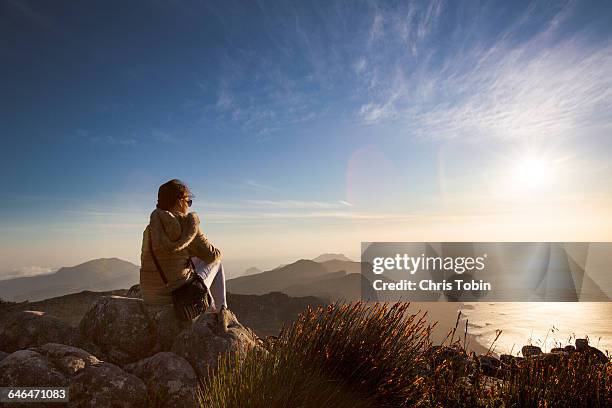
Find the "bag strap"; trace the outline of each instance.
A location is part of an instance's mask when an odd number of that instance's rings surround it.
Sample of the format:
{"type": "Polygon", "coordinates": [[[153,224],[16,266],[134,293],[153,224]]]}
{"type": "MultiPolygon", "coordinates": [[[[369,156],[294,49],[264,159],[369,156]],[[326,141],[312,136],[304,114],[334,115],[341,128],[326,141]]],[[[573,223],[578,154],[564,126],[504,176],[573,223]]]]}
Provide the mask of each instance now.
{"type": "Polygon", "coordinates": [[[153,250],[152,243],[151,227],[149,224],[148,236],[149,234],[148,244],[149,242],[149,249],[151,256],[158,271],[162,279],[162,280],[167,287],[167,283],[168,285],[167,279],[155,255],[153,250]]]}

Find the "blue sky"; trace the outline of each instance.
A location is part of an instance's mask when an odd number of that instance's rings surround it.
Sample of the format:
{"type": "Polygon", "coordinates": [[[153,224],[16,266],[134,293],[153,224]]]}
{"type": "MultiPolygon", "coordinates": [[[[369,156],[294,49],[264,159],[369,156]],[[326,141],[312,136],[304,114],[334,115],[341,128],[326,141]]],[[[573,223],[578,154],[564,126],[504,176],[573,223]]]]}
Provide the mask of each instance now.
{"type": "Polygon", "coordinates": [[[174,1],[86,2],[1,0],[0,9],[2,180],[0,195],[0,275],[31,273],[103,256],[115,256],[138,262],[141,234],[154,204],[158,184],[175,177],[188,181],[197,197],[193,207],[201,216],[205,233],[220,246],[237,273],[250,264],[265,267],[322,252],[345,252],[357,258],[361,240],[609,240],[612,221],[610,156],[612,145],[612,10],[607,2],[352,2],[174,1]]]}

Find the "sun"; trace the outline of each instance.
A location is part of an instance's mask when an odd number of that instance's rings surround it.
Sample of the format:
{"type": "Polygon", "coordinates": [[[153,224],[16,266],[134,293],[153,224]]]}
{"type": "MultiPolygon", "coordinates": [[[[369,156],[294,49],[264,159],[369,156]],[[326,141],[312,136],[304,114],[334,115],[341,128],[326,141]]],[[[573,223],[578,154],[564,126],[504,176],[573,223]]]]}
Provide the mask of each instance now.
{"type": "Polygon", "coordinates": [[[536,188],[544,186],[550,180],[552,171],[552,165],[546,159],[537,157],[523,157],[519,159],[513,173],[513,178],[517,187],[530,188],[536,188]]]}

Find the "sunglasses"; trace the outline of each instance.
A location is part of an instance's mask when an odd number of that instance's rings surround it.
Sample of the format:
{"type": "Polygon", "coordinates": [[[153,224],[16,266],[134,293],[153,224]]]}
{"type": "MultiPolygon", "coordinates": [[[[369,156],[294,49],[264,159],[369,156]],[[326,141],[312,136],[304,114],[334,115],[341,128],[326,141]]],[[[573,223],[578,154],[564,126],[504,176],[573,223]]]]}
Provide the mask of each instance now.
{"type": "Polygon", "coordinates": [[[191,207],[193,200],[188,198],[182,198],[186,200],[188,207],[191,207]]]}

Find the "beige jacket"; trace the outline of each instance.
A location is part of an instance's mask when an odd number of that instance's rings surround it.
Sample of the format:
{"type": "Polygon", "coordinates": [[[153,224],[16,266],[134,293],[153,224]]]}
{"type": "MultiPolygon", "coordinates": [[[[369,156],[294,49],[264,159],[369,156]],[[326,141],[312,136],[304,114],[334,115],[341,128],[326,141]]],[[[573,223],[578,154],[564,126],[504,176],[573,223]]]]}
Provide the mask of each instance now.
{"type": "Polygon", "coordinates": [[[160,305],[172,303],[171,292],[191,279],[191,269],[189,261],[190,256],[196,256],[207,263],[217,262],[221,259],[221,252],[209,242],[200,229],[199,224],[199,218],[195,212],[184,215],[177,212],[172,212],[156,209],[151,213],[149,225],[144,229],[141,251],[140,286],[144,303],[151,305],[160,305]],[[153,250],[168,282],[167,287],[163,282],[149,251],[149,230],[151,230],[152,244],[153,250]]]}

